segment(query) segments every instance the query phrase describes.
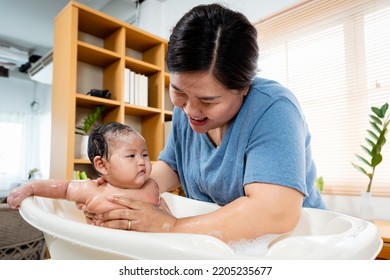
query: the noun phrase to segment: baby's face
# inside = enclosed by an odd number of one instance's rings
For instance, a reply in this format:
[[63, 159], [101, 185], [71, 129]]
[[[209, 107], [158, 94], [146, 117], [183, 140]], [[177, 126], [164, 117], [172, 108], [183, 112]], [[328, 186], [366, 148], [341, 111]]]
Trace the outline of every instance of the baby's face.
[[107, 181], [112, 185], [125, 188], [136, 188], [141, 187], [148, 178], [151, 172], [151, 164], [144, 139], [138, 135], [133, 133], [115, 139], [115, 144], [109, 142], [109, 145], [114, 147], [111, 150], [111, 155], [107, 163], [108, 173]]

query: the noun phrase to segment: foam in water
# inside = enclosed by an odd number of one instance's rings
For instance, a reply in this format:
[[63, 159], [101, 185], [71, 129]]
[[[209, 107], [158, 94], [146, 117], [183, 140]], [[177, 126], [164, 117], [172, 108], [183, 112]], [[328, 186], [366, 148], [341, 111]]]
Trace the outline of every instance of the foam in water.
[[259, 256], [266, 256], [267, 252], [268, 252], [269, 244], [278, 237], [281, 235], [279, 234], [267, 234], [252, 240], [242, 240], [235, 242], [230, 243], [229, 245], [237, 255]]

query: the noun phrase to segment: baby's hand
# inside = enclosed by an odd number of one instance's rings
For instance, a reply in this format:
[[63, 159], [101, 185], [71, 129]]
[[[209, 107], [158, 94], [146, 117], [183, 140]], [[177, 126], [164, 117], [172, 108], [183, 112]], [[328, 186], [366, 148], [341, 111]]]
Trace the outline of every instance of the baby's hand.
[[30, 187], [28, 186], [21, 186], [23, 187], [19, 187], [11, 192], [8, 196], [7, 198], [7, 202], [11, 208], [15, 209], [19, 208], [21, 203], [25, 198], [30, 196], [32, 195], [32, 191]]

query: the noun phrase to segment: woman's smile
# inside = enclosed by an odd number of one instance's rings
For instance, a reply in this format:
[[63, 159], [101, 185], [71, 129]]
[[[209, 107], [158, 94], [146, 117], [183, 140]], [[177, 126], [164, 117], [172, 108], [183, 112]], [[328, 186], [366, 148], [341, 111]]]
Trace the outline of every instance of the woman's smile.
[[188, 116], [190, 123], [195, 126], [201, 126], [205, 125], [208, 121], [208, 118], [207, 117], [201, 118], [197, 118]]

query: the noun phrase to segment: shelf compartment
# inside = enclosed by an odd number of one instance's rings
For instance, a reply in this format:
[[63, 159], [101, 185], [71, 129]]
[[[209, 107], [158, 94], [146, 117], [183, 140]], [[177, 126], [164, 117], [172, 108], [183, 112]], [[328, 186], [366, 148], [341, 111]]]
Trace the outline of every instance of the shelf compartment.
[[92, 45], [91, 44], [79, 41], [78, 44], [78, 61], [81, 61], [86, 63], [95, 65], [100, 67], [104, 67], [120, 59], [120, 56], [114, 52]]
[[121, 71], [121, 66], [122, 64], [120, 59], [115, 59], [111, 64], [101, 63], [102, 64], [92, 63], [88, 63], [83, 61], [77, 60], [77, 79], [76, 90], [77, 92], [86, 94], [92, 89], [106, 89], [110, 91], [111, 95], [110, 100], [122, 101], [122, 88], [119, 82], [119, 74]]
[[128, 115], [139, 116], [139, 117], [155, 115], [156, 114], [160, 114], [161, 112], [161, 110], [156, 108], [139, 106], [130, 104], [125, 104], [125, 114]]
[[156, 46], [161, 44], [162, 40], [162, 39], [156, 36], [150, 34], [146, 34], [145, 31], [142, 30], [134, 26], [127, 25], [126, 30], [126, 42], [125, 40], [126, 47], [140, 52], [144, 52], [149, 49]]
[[121, 23], [114, 18], [97, 11], [86, 8], [84, 5], [83, 8], [79, 9], [78, 24], [78, 29], [83, 32], [94, 36], [103, 39], [105, 39], [117, 31], [122, 28]]
[[91, 107], [95, 106], [104, 105], [107, 107], [113, 107], [120, 106], [120, 102], [115, 100], [101, 98], [79, 93], [76, 93], [76, 102], [78, 106], [87, 107]]
[[155, 65], [130, 57], [126, 57], [125, 62], [126, 68], [128, 68], [132, 70], [134, 72], [142, 74], [147, 75], [147, 76], [155, 73], [159, 71], [161, 71], [161, 69]]
[[79, 159], [74, 159], [74, 170], [83, 171], [85, 171], [87, 175], [88, 178], [93, 179], [97, 179], [99, 176], [93, 167], [89, 160]]
[[171, 111], [164, 110], [164, 121], [172, 121], [173, 112]]

